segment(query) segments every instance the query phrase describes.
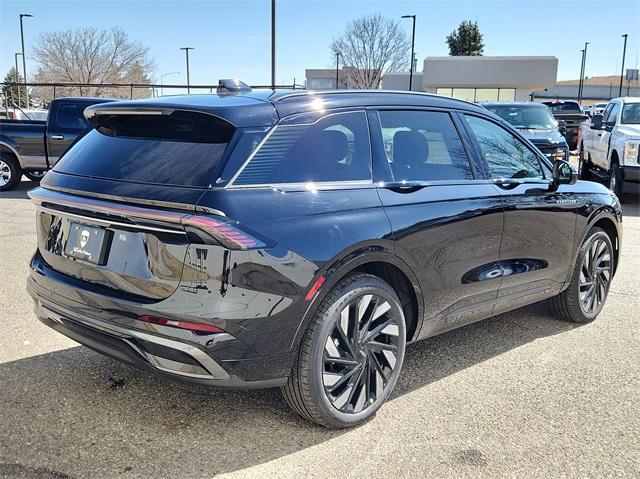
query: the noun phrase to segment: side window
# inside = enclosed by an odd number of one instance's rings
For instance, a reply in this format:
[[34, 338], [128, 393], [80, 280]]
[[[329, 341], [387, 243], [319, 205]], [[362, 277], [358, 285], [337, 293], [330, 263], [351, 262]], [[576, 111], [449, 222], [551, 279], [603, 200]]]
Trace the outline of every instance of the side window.
[[454, 125], [448, 113], [423, 111], [400, 111], [380, 110], [379, 115], [386, 155], [395, 181], [421, 181], [473, 179], [469, 161]]
[[267, 184], [371, 180], [369, 134], [365, 111], [330, 114], [311, 124], [278, 126], [232, 183], [235, 185], [262, 185]]
[[64, 129], [82, 130], [88, 126], [88, 123], [84, 117], [83, 112], [87, 105], [82, 103], [80, 104], [59, 105], [55, 122], [58, 127]]
[[544, 178], [538, 157], [518, 138], [508, 131], [494, 123], [474, 116], [464, 115], [479, 145], [483, 157], [487, 165], [492, 178]]
[[620, 104], [618, 103], [613, 103], [611, 109], [607, 112], [607, 116], [603, 117], [603, 122], [613, 125], [615, 124], [618, 114], [620, 111]]

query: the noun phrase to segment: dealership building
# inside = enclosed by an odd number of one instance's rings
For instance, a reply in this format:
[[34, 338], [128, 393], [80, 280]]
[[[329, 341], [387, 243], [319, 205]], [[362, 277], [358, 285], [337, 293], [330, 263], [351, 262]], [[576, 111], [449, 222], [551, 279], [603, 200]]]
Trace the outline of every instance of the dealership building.
[[[558, 64], [558, 58], [550, 56], [458, 56], [456, 57], [428, 57], [424, 59], [422, 72], [414, 73], [412, 90], [433, 93], [474, 102], [497, 101], [528, 101], [532, 94], [552, 87], [556, 84]], [[336, 87], [336, 69], [306, 70], [307, 89], [330, 89]], [[386, 73], [382, 79], [381, 88], [391, 90], [409, 90], [409, 72]], [[340, 88], [347, 87], [346, 82], [340, 70], [338, 84]]]

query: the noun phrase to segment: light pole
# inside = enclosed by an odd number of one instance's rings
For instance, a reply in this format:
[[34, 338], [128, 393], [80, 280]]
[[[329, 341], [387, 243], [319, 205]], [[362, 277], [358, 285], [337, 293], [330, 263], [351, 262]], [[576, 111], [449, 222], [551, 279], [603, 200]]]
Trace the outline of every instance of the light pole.
[[622, 60], [622, 66], [620, 79], [619, 88], [619, 95], [617, 96], [621, 97], [622, 95], [623, 78], [624, 72], [624, 68], [626, 52], [627, 40], [628, 34], [623, 34], [622, 36], [624, 39], [623, 55]]
[[588, 45], [590, 44], [589, 42], [585, 42], [585, 46], [583, 51], [582, 49], [582, 63], [580, 79], [580, 84], [578, 97], [578, 101], [581, 105], [582, 98], [583, 96], [584, 82], [585, 71], [586, 65], [586, 61]]
[[579, 79], [577, 95], [577, 99], [578, 103], [580, 100], [582, 85], [582, 80], [584, 64], [584, 49], [582, 49], [581, 51], [580, 49], [581, 55], [581, 59], [580, 68]]
[[18, 61], [17, 57], [23, 54], [19, 53], [15, 53], [14, 55], [15, 61], [15, 67], [16, 73], [15, 80], [17, 93], [18, 107], [22, 106], [21, 105], [21, 98], [19, 76]]
[[170, 72], [160, 75], [160, 88], [161, 96], [163, 96], [163, 78], [166, 76], [174, 74], [179, 74], [182, 72], [176, 71], [172, 72]]
[[190, 94], [190, 80], [189, 59], [189, 50], [193, 50], [195, 48], [191, 47], [181, 47], [180, 49], [185, 51], [186, 57], [186, 68], [187, 88], [188, 94]]
[[409, 91], [412, 91], [413, 66], [414, 62], [414, 51], [415, 33], [416, 15], [404, 15], [400, 18], [412, 18], [412, 42], [410, 62], [410, 68], [409, 87]]
[[21, 42], [23, 70], [23, 75], [25, 86], [26, 108], [29, 109], [29, 96], [27, 84], [26, 58], [25, 53], [24, 43], [23, 20], [24, 17], [34, 17], [30, 14], [19, 14], [20, 20], [20, 24]]
[[339, 87], [339, 60], [340, 52], [336, 52], [335, 54], [336, 58], [336, 63], [335, 80], [335, 88], [338, 89]]
[[276, 44], [275, 40], [276, 18], [276, 4], [275, 0], [272, 0], [271, 3], [271, 85], [272, 89], [275, 89], [276, 75], [275, 76], [276, 60]]

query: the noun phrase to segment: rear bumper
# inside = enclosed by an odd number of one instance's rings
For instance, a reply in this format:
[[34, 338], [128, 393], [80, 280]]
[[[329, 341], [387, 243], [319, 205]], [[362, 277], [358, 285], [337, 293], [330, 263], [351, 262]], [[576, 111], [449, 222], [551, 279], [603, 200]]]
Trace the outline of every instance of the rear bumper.
[[[27, 282], [27, 290], [35, 302], [35, 312], [39, 320], [56, 331], [104, 355], [139, 368], [173, 379], [224, 388], [258, 388], [277, 387], [285, 384], [292, 358], [290, 353], [265, 357], [246, 357], [246, 348], [232, 335], [225, 333], [204, 335], [163, 326], [142, 323], [134, 319], [121, 317], [118, 321], [104, 320], [97, 311], [83, 304], [77, 303], [45, 287], [36, 280], [37, 273], [32, 273]], [[228, 359], [234, 356], [233, 349], [238, 350], [236, 359]], [[193, 341], [185, 340], [191, 334]]]

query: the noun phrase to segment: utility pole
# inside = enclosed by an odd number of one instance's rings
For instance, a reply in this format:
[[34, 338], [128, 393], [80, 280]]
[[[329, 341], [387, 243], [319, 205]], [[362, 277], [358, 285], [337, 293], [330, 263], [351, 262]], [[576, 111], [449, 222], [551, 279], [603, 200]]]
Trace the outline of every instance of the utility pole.
[[16, 85], [15, 85], [17, 92], [18, 107], [22, 106], [21, 105], [21, 98], [19, 76], [18, 62], [17, 57], [23, 54], [19, 53], [15, 53], [14, 55], [15, 61], [15, 68], [16, 72], [15, 81]]
[[620, 78], [619, 89], [619, 95], [617, 96], [622, 96], [622, 92], [623, 80], [624, 72], [625, 60], [626, 52], [627, 40], [628, 34], [623, 34], [622, 36], [624, 39], [623, 55], [622, 60], [622, 66]]
[[412, 42], [410, 62], [410, 68], [409, 87], [409, 91], [412, 91], [412, 82], [414, 66], [414, 52], [415, 34], [416, 15], [404, 15], [400, 18], [412, 18]]
[[336, 52], [335, 54], [336, 58], [336, 62], [335, 81], [335, 88], [338, 89], [339, 87], [339, 60], [340, 52]]
[[276, 4], [275, 0], [272, 0], [271, 3], [271, 85], [272, 89], [275, 89], [276, 77], [275, 73], [276, 63], [276, 45], [275, 40], [276, 18]]
[[186, 68], [187, 88], [187, 93], [190, 94], [190, 79], [189, 58], [189, 50], [193, 50], [195, 48], [191, 47], [181, 47], [180, 49], [185, 51], [186, 57]]
[[578, 103], [582, 104], [581, 103], [583, 95], [584, 85], [584, 81], [586, 65], [587, 50], [590, 43], [589, 42], [585, 42], [584, 50], [582, 50], [582, 63], [580, 79], [580, 84], [578, 98]]
[[174, 72], [170, 72], [160, 75], [160, 95], [163, 96], [164, 96], [163, 89], [163, 78], [166, 76], [176, 74], [180, 74], [179, 70]]
[[24, 40], [23, 21], [23, 17], [34, 17], [30, 14], [19, 14], [20, 22], [21, 43], [23, 70], [23, 77], [25, 85], [26, 108], [29, 109], [29, 96], [27, 82], [26, 57], [25, 54]]

